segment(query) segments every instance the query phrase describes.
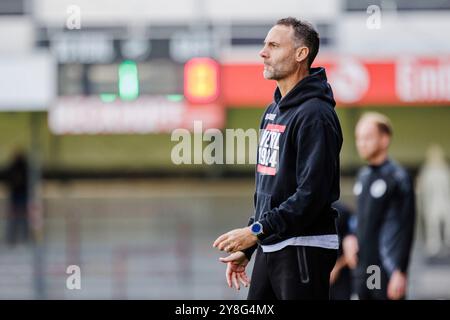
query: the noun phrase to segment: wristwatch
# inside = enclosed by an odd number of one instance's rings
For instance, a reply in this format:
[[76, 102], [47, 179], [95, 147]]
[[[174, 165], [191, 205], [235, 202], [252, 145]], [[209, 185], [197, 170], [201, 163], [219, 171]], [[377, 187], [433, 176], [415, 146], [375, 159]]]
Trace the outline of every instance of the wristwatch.
[[259, 236], [263, 234], [263, 227], [261, 223], [259, 222], [254, 222], [251, 226], [251, 231], [259, 240]]

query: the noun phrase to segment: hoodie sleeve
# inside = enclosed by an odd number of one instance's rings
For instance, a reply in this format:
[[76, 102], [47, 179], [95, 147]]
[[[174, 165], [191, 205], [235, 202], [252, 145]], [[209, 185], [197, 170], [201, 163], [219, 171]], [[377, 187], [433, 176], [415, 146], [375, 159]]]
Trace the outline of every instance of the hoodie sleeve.
[[384, 267], [390, 276], [396, 270], [406, 273], [408, 267], [411, 249], [413, 241], [413, 237], [415, 222], [415, 199], [414, 190], [410, 179], [408, 175], [403, 175], [397, 182], [398, 184], [396, 190], [392, 197], [392, 205], [389, 206], [380, 232], [379, 245], [381, 259]]
[[339, 195], [332, 196], [332, 187], [338, 177], [334, 176], [339, 172], [339, 157], [340, 145], [338, 136], [330, 125], [321, 120], [314, 120], [313, 122], [296, 130], [293, 138], [296, 149], [296, 173], [297, 187], [295, 193], [277, 207], [265, 213], [260, 221], [263, 226], [264, 234], [260, 240], [269, 242], [278, 238], [295, 236], [308, 228], [333, 201]]
[[[247, 258], [250, 262], [251, 257], [256, 249], [258, 245], [256, 243], [255, 245], [246, 249], [242, 250]], [[263, 120], [268, 112], [269, 109], [270, 111], [271, 106], [268, 106], [270, 107], [266, 110], [261, 118], [259, 127], [260, 131], [263, 127]], [[255, 215], [254, 215], [249, 218], [247, 225], [248, 226], [252, 225], [255, 221]], [[255, 209], [256, 207], [257, 193], [255, 190], [253, 197], [253, 203]], [[257, 179], [257, 175], [255, 171], [255, 180]], [[258, 148], [257, 151], [256, 158], [258, 158]]]

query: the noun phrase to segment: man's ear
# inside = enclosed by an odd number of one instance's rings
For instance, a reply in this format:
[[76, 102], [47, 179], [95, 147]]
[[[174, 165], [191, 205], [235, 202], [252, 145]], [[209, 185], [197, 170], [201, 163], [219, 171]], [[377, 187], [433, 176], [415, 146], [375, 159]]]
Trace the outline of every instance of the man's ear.
[[304, 46], [296, 49], [296, 61], [300, 63], [301, 62], [308, 58], [309, 52], [309, 48]]

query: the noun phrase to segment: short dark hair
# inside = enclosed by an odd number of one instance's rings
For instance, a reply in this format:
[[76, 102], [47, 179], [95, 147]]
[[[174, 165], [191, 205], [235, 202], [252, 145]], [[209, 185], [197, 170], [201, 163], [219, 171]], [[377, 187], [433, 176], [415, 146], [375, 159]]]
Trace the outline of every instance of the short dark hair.
[[307, 58], [308, 68], [310, 68], [319, 50], [319, 45], [320, 41], [318, 32], [315, 29], [310, 23], [306, 21], [302, 21], [292, 17], [289, 17], [278, 20], [275, 25], [291, 26], [294, 30], [294, 37], [298, 40], [309, 49], [309, 53]]

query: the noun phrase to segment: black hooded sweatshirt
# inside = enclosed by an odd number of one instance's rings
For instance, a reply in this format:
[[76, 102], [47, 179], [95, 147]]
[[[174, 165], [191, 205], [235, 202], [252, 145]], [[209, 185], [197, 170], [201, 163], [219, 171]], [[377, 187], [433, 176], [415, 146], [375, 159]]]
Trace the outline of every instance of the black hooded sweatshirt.
[[[308, 76], [303, 79], [282, 98], [279, 88], [275, 90], [274, 101], [266, 110], [261, 120], [259, 145], [257, 153], [256, 180], [256, 190], [254, 195], [255, 215], [249, 219], [249, 225], [258, 220], [262, 224], [264, 234], [259, 237], [259, 244], [264, 245], [274, 244], [293, 237], [336, 234], [335, 222], [336, 212], [330, 205], [339, 198], [340, 192], [339, 182], [340, 174], [339, 154], [342, 146], [342, 133], [339, 120], [334, 109], [335, 105], [332, 90], [326, 79], [325, 68], [311, 68]], [[257, 245], [243, 251], [249, 259]]]

